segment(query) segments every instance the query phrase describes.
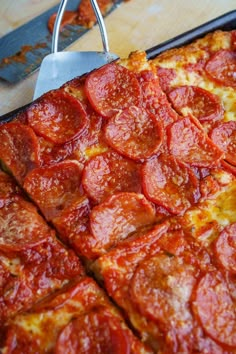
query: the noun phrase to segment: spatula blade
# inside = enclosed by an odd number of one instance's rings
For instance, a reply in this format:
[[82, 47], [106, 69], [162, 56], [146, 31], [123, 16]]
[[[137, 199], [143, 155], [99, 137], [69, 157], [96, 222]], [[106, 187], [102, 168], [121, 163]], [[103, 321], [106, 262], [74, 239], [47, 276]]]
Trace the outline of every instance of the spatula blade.
[[43, 94], [53, 89], [57, 89], [66, 82], [76, 77], [84, 74], [102, 66], [119, 58], [118, 56], [112, 53], [96, 52], [92, 52], [59, 52], [50, 54], [44, 58], [42, 62], [37, 81], [33, 98], [35, 99], [39, 97]]

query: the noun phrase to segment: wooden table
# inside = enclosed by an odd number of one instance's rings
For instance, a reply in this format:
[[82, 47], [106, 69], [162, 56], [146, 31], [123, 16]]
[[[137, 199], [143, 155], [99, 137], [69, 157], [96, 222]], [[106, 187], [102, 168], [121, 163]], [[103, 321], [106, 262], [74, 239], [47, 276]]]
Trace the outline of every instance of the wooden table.
[[[116, 53], [121, 57], [125, 57], [132, 51], [139, 49], [144, 50], [184, 32], [236, 8], [235, 0], [137, 0], [130, 0], [123, 3], [112, 13], [105, 20], [107, 26], [110, 48], [111, 51]], [[1, 0], [0, 13], [0, 36], [19, 26], [58, 3], [58, 1], [52, 0], [21, 0], [15, 1]], [[31, 101], [37, 77], [37, 71], [18, 84], [10, 85], [0, 80], [0, 115], [10, 111]], [[68, 50], [101, 50], [102, 48], [97, 26], [90, 31], [71, 46]]]

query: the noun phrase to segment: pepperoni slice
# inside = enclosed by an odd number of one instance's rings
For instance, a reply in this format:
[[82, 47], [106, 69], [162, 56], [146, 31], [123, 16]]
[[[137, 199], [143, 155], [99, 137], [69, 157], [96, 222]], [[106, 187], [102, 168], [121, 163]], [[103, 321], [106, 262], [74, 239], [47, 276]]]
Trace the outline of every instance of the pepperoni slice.
[[177, 76], [175, 69], [171, 68], [166, 68], [158, 66], [157, 67], [157, 74], [159, 78], [161, 88], [162, 88], [164, 92], [168, 92], [172, 85], [172, 82]]
[[10, 123], [0, 126], [0, 137], [1, 143], [0, 154], [0, 158], [6, 166], [20, 183], [22, 183], [27, 173], [40, 165], [39, 151], [39, 147], [38, 143], [37, 138], [34, 132], [31, 128], [20, 123]]
[[[31, 279], [31, 287], [34, 289], [41, 289], [40, 298], [42, 298], [43, 290], [45, 295], [48, 294], [49, 290], [53, 290], [61, 287], [64, 282], [75, 278], [79, 279], [85, 276], [84, 269], [78, 257], [73, 250], [65, 247], [56, 239], [54, 231], [52, 231], [52, 237], [48, 238], [46, 242], [36, 247], [35, 246], [31, 253], [26, 250], [20, 253], [24, 259], [26, 279], [27, 278]], [[33, 273], [33, 279], [31, 278]]]
[[236, 53], [235, 51], [227, 50], [219, 50], [210, 58], [205, 67], [205, 70], [208, 75], [215, 81], [220, 84], [226, 86], [236, 87]]
[[178, 119], [178, 115], [172, 108], [166, 96], [163, 92], [160, 86], [159, 82], [158, 77], [156, 77], [152, 71], [144, 70], [139, 73], [138, 78], [142, 89], [143, 97], [143, 107], [148, 110], [155, 114], [157, 121], [162, 123], [162, 126], [165, 127], [171, 123], [172, 123]]
[[74, 200], [78, 199], [82, 193], [80, 185], [82, 168], [78, 162], [73, 160], [69, 160], [47, 167], [37, 168], [27, 175], [24, 184], [25, 189], [37, 204], [43, 213], [45, 217], [49, 220], [57, 216]]
[[221, 123], [214, 128], [211, 132], [209, 136], [213, 141], [221, 150], [225, 152], [225, 159], [230, 163], [236, 166], [236, 121], [230, 121], [222, 123]]
[[178, 214], [183, 212], [199, 199], [199, 190], [198, 181], [191, 169], [179, 162], [172, 156], [162, 154], [158, 157], [154, 157], [146, 162], [142, 170], [142, 176], [144, 193], [146, 197], [155, 203], [164, 207], [173, 214]]
[[29, 107], [27, 114], [29, 124], [37, 134], [44, 137], [50, 141], [59, 145], [71, 140], [83, 132], [83, 131], [87, 125], [87, 115], [81, 103], [73, 97], [62, 91], [52, 91], [45, 94]]
[[143, 107], [152, 111], [155, 107], [157, 104], [157, 102], [162, 101], [165, 96], [165, 100], [167, 98], [161, 89], [158, 78], [152, 71], [148, 70], [142, 70], [137, 76], [137, 78], [141, 86], [143, 98]]
[[145, 110], [145, 109], [133, 106], [119, 113], [111, 118], [105, 128], [105, 136], [107, 141], [110, 146], [123, 155], [135, 160], [141, 160], [149, 157], [158, 152], [159, 149], [162, 142], [163, 132], [162, 128], [152, 113]]
[[236, 346], [236, 324], [235, 307], [230, 295], [229, 290], [220, 272], [209, 272], [201, 278], [197, 286], [195, 295], [194, 296], [193, 307], [199, 318], [205, 331], [206, 331], [208, 335], [218, 342], [230, 346]]
[[209, 196], [213, 196], [220, 190], [220, 186], [218, 182], [212, 175], [208, 175], [200, 180], [200, 185], [201, 201], [203, 201], [204, 199], [208, 199], [211, 197]]
[[6, 197], [7, 197], [20, 192], [19, 188], [15, 182], [13, 178], [4, 172], [0, 170], [0, 199]]
[[39, 244], [45, 241], [49, 237], [50, 233], [50, 229], [44, 221], [42, 217], [38, 214], [36, 209], [33, 205], [19, 197], [11, 203], [0, 209], [0, 249], [4, 251], [19, 251], [30, 248]]
[[66, 244], [67, 242], [71, 243], [72, 240], [78, 240], [79, 247], [74, 247], [74, 249], [78, 250], [82, 249], [84, 252], [85, 246], [84, 246], [86, 234], [88, 233], [89, 215], [91, 210], [89, 201], [86, 196], [81, 196], [83, 197], [79, 198], [74, 202], [67, 208], [60, 213], [60, 215], [52, 219], [53, 224], [56, 228], [60, 234], [60, 238], [64, 240]]
[[54, 164], [64, 160], [68, 158], [72, 153], [77, 139], [75, 139], [67, 143], [59, 145], [57, 145], [47, 140], [42, 137], [39, 137], [38, 140], [40, 148], [40, 154], [43, 167], [44, 166]]
[[219, 344], [206, 334], [202, 327], [199, 323], [196, 323], [196, 327], [194, 331], [194, 340], [192, 353], [197, 353], [218, 354], [230, 354], [233, 352], [224, 346]]
[[130, 283], [130, 299], [138, 308], [141, 313], [150, 319], [158, 322], [161, 328], [168, 332], [171, 331], [172, 335], [176, 337], [177, 341], [180, 341], [184, 335], [187, 336], [191, 333], [192, 327], [192, 316], [189, 307], [189, 303], [193, 288], [196, 282], [196, 269], [191, 265], [185, 263], [181, 257], [169, 256], [163, 254], [159, 254], [141, 262], [134, 273]]
[[191, 114], [201, 122], [206, 122], [208, 121], [213, 122], [218, 120], [222, 118], [224, 113], [223, 107], [218, 97], [214, 94], [208, 91], [196, 86], [180, 86], [171, 90], [168, 94], [168, 96], [174, 108], [179, 114], [185, 115]]
[[236, 30], [233, 30], [231, 33], [231, 46], [233, 50], [236, 50]]
[[43, 165], [50, 165], [64, 160], [67, 158], [71, 159], [75, 159], [81, 162], [85, 162], [89, 156], [90, 148], [93, 152], [93, 147], [100, 143], [101, 134], [102, 117], [97, 115], [93, 110], [93, 113], [89, 115], [89, 123], [87, 129], [83, 132], [82, 136], [79, 136], [68, 142], [64, 144], [57, 145], [41, 137], [38, 139], [40, 147], [41, 159]]
[[226, 227], [220, 234], [217, 239], [215, 243], [215, 252], [217, 256], [217, 259], [224, 268], [229, 271], [233, 273], [236, 273], [236, 223], [235, 223]]
[[90, 102], [94, 109], [100, 114], [105, 117], [110, 117], [119, 111], [127, 108], [133, 105], [136, 106], [140, 106], [142, 102], [142, 97], [140, 85], [134, 73], [124, 67], [114, 63], [110, 63], [90, 73], [87, 78], [85, 84], [85, 91]]
[[102, 308], [97, 308], [90, 312], [74, 319], [62, 330], [57, 339], [55, 351], [56, 354], [75, 354], [79, 353], [88, 354], [95, 354], [99, 353], [106, 354], [112, 353], [117, 354], [127, 354], [131, 353], [131, 347], [128, 336], [124, 329], [121, 327], [121, 323], [119, 319], [113, 315], [106, 309], [101, 307]]
[[138, 164], [125, 158], [114, 152], [108, 151], [91, 159], [87, 164], [83, 172], [82, 185], [89, 197], [93, 199], [96, 202], [101, 203], [107, 197], [117, 192], [132, 192], [141, 193], [141, 184]]
[[[68, 313], [81, 313], [81, 310], [86, 310], [88, 311], [96, 305], [100, 304], [104, 304], [104, 300], [103, 295], [99, 286], [95, 282], [92, 278], [85, 276], [81, 277], [83, 278], [73, 277], [70, 282], [64, 284], [57, 289], [57, 291], [52, 292], [46, 297], [41, 301], [34, 305], [34, 312], [39, 313], [58, 310], [62, 309]], [[64, 323], [68, 321], [72, 317], [66, 318]], [[78, 307], [79, 302], [82, 307]]]
[[0, 259], [0, 285], [2, 288], [4, 283], [5, 285], [5, 281], [7, 277], [8, 276], [6, 267], [4, 265]]
[[142, 194], [130, 193], [118, 193], [92, 209], [90, 216], [90, 225], [94, 240], [93, 239], [94, 248], [111, 247], [123, 240], [143, 226], [152, 224], [155, 220], [155, 212], [152, 206]]
[[181, 161], [186, 163], [192, 166], [203, 167], [210, 167], [218, 164], [219, 160], [223, 157], [223, 153], [208, 137], [198, 123], [193, 117], [188, 116], [178, 121], [173, 123], [167, 130], [168, 138], [168, 146], [171, 153], [172, 154]]
[[12, 177], [1, 171], [0, 172], [0, 208], [7, 204], [16, 198], [15, 197], [15, 196], [20, 194], [21, 193], [19, 188], [15, 182]]
[[[27, 329], [23, 328], [16, 324], [10, 324], [12, 325], [8, 327], [6, 331], [6, 339], [4, 345], [4, 351], [8, 354], [14, 354], [21, 353], [19, 352], [25, 353], [29, 352], [29, 347], [32, 352], [37, 353], [40, 349], [38, 343], [35, 341], [29, 341], [28, 333]], [[32, 335], [31, 338], [33, 337]]]
[[231, 173], [236, 176], [236, 165], [234, 166], [230, 164], [223, 160], [221, 163], [223, 169]]

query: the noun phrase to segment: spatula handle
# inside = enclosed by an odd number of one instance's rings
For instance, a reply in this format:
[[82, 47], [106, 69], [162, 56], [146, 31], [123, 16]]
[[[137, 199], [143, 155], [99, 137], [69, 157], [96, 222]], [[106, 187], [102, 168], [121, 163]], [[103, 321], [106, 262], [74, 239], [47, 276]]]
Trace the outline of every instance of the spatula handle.
[[[52, 37], [52, 43], [51, 52], [54, 53], [58, 52], [58, 47], [60, 28], [61, 23], [63, 16], [67, 3], [68, 0], [61, 0], [59, 7], [54, 25]], [[100, 32], [102, 40], [103, 48], [104, 52], [107, 53], [109, 52], [109, 48], [108, 41], [107, 33], [103, 17], [100, 10], [96, 0], [90, 0], [92, 6], [96, 17]]]
[[51, 52], [54, 53], [58, 52], [58, 45], [59, 39], [60, 27], [61, 23], [68, 0], [61, 0], [58, 10], [56, 18], [54, 25], [52, 37], [52, 41]]
[[104, 52], [109, 52], [109, 48], [107, 32], [106, 29], [102, 14], [101, 13], [100, 9], [98, 5], [97, 0], [90, 0], [90, 2], [92, 6], [96, 17], [100, 32], [102, 40]]

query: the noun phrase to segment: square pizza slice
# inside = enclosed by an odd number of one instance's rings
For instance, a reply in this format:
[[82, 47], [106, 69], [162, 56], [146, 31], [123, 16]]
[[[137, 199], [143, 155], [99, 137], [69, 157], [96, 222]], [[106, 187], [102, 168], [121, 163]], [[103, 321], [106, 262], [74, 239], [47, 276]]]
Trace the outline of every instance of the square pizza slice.
[[36, 208], [24, 195], [13, 179], [4, 172], [0, 172], [0, 324], [2, 325], [11, 318], [18, 312], [29, 308], [36, 302], [55, 290], [60, 288], [76, 276], [79, 277], [84, 277], [85, 273], [84, 267], [73, 250], [65, 247], [57, 238], [55, 232], [45, 221]]
[[112, 250], [101, 256], [93, 263], [92, 268], [97, 279], [105, 288], [113, 300], [124, 310], [132, 325], [136, 329], [143, 341], [149, 344], [156, 353], [193, 353], [197, 352], [216, 353], [235, 353], [236, 349], [235, 334], [235, 288], [236, 284], [235, 271], [235, 232], [236, 228], [235, 205], [235, 179], [226, 186], [222, 187], [213, 200], [204, 201], [196, 208], [189, 209], [183, 217], [176, 216], [158, 224], [153, 229], [134, 235]]
[[120, 313], [110, 302], [102, 289], [97, 285], [93, 279], [86, 277], [81, 280], [76, 279], [34, 306], [30, 311], [20, 314], [11, 320], [4, 330], [4, 334], [5, 340], [2, 340], [2, 349], [4, 353], [55, 353], [71, 354], [84, 353], [92, 354], [103, 353], [121, 353], [119, 354], [129, 353], [152, 354], [151, 349], [141, 343], [133, 334], [127, 326]]

